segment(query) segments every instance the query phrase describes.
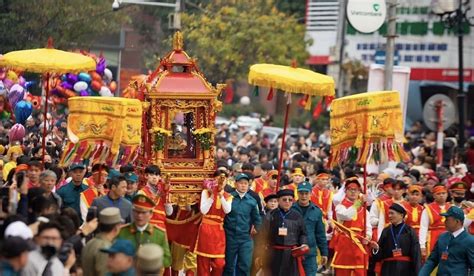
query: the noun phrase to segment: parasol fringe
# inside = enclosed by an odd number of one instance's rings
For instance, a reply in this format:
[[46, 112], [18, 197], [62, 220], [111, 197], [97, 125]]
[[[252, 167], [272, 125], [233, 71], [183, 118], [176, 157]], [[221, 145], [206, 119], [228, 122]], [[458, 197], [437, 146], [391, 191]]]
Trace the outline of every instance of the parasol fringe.
[[270, 87], [267, 98], [268, 101], [271, 101], [273, 98], [274, 94], [273, 87]]
[[389, 161], [397, 161], [397, 162], [409, 160], [409, 157], [403, 149], [403, 144], [392, 138], [386, 138], [384, 139], [370, 139], [363, 143], [361, 147], [356, 147], [349, 143], [336, 145], [332, 145], [331, 154], [330, 158], [328, 162], [329, 167], [334, 167], [341, 163], [350, 163], [367, 164], [371, 163], [378, 164], [385, 163]]
[[140, 146], [134, 145], [127, 145], [121, 144], [119, 152], [116, 154], [112, 154], [111, 149], [111, 143], [100, 139], [87, 139], [75, 144], [71, 142], [68, 143], [60, 161], [61, 166], [65, 166], [66, 167], [74, 163], [80, 162], [88, 159], [92, 164], [97, 163], [107, 163], [113, 166], [117, 164], [125, 165], [126, 164], [137, 157], [137, 152]]
[[306, 102], [304, 108], [306, 110], [310, 110], [311, 108], [312, 101], [311, 100], [311, 95], [306, 95], [306, 99], [305, 100]]
[[259, 87], [257, 86], [255, 86], [253, 90], [253, 93], [255, 97], [258, 97], [259, 95]]

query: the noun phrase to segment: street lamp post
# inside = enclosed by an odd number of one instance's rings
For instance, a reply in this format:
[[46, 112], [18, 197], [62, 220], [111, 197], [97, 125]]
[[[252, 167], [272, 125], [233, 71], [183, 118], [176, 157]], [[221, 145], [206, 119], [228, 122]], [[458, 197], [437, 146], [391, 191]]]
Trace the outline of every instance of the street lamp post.
[[432, 10], [435, 14], [439, 15], [441, 20], [447, 28], [452, 28], [456, 30], [458, 38], [458, 84], [459, 84], [457, 96], [459, 119], [458, 127], [459, 143], [459, 150], [464, 151], [465, 141], [465, 102], [464, 79], [463, 50], [463, 39], [464, 35], [463, 27], [466, 25], [474, 26], [474, 24], [470, 21], [474, 18], [468, 16], [467, 14], [470, 9], [470, 5], [469, 0], [464, 1], [462, 0], [434, 0], [432, 3]]

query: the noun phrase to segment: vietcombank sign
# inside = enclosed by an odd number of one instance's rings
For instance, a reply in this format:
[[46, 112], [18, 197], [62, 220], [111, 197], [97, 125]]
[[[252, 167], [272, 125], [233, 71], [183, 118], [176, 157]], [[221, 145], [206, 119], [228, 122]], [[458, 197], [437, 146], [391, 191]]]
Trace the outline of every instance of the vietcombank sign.
[[352, 26], [358, 31], [364, 33], [370, 33], [375, 31], [379, 29], [383, 24], [385, 20], [386, 16], [386, 8], [385, 1], [381, 0], [349, 0], [347, 6], [347, 17]]

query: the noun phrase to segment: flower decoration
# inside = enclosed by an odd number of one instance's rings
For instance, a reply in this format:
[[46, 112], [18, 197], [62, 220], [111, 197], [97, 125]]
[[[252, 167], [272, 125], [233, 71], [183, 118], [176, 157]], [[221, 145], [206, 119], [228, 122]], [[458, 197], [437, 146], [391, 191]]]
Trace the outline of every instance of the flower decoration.
[[160, 151], [164, 149], [165, 139], [166, 137], [170, 137], [172, 133], [171, 131], [159, 127], [155, 127], [151, 129], [150, 128], [150, 133], [154, 133], [155, 137], [154, 150], [156, 151]]
[[200, 128], [193, 131], [192, 132], [196, 139], [200, 144], [202, 149], [205, 150], [209, 150], [211, 146], [212, 142], [212, 133], [214, 132], [212, 129], [208, 128]]

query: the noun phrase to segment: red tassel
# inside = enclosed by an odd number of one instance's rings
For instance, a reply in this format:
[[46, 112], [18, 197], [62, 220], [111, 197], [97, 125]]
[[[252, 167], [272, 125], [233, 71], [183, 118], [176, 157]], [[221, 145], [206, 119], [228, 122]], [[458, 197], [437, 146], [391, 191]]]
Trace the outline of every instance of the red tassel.
[[269, 101], [273, 99], [273, 93], [274, 95], [273, 89], [274, 88], [270, 87], [269, 92], [267, 96], [267, 100]]
[[307, 102], [309, 99], [309, 95], [305, 95], [304, 97], [300, 98], [300, 100], [298, 102], [298, 106], [302, 108], [304, 108], [306, 106]]
[[322, 111], [322, 102], [324, 101], [320, 100], [315, 108], [313, 112], [313, 118], [316, 119], [319, 117]]
[[334, 96], [326, 96], [325, 99], [325, 104], [326, 108], [329, 108], [330, 105], [334, 99]]
[[228, 104], [232, 103], [234, 95], [233, 88], [230, 84], [228, 84], [225, 89], [225, 94], [226, 94], [225, 96], [224, 103]]

